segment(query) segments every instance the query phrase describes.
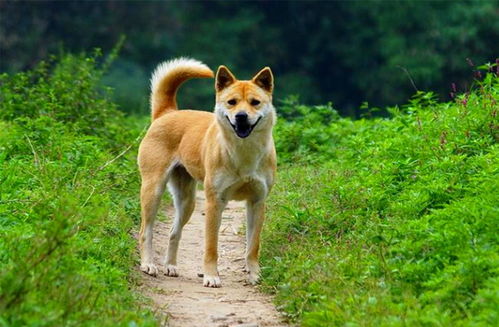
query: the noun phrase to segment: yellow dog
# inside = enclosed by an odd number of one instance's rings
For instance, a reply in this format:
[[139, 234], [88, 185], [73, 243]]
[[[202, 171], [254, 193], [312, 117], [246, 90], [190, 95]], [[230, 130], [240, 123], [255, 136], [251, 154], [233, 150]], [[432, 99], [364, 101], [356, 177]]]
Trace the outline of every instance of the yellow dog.
[[249, 284], [258, 282], [260, 270], [258, 260], [260, 236], [264, 220], [265, 202], [274, 182], [276, 167], [276, 157], [272, 131], [276, 118], [275, 109], [272, 104], [273, 76], [269, 67], [264, 68], [248, 81], [240, 81], [224, 66], [220, 66], [215, 77], [216, 101], [214, 113], [191, 110], [177, 110], [176, 93], [179, 86], [188, 79], [213, 77], [213, 73], [205, 64], [192, 59], [180, 58], [159, 64], [151, 79], [151, 97], [152, 123], [139, 148], [138, 161], [142, 180], [141, 191], [141, 226], [139, 240], [141, 256], [141, 271], [154, 276], [159, 272], [153, 261], [152, 241], [154, 221], [162, 194], [167, 184], [173, 198], [175, 214], [165, 261], [166, 276], [177, 276], [177, 252], [183, 227], [188, 221], [194, 209], [196, 182], [203, 182], [206, 200], [205, 243], [203, 268], [204, 276], [203, 285], [207, 287], [221, 287], [221, 282], [217, 271], [218, 248], [218, 236], [222, 212], [229, 200], [245, 200], [247, 205], [246, 258], [246, 268]]

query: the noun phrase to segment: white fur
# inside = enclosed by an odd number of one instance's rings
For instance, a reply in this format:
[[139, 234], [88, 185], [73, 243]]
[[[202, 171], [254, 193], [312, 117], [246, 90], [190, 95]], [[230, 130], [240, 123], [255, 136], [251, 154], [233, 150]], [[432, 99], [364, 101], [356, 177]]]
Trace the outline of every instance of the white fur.
[[168, 250], [164, 262], [166, 270], [166, 275], [174, 277], [179, 276], [176, 268], [177, 262], [177, 256], [179, 244], [182, 234], [182, 230], [184, 226], [190, 218], [194, 209], [195, 201], [196, 181], [191, 178], [186, 179], [174, 173], [172, 173], [169, 178], [168, 187], [173, 199], [175, 211], [175, 214], [172, 226], [170, 232]]
[[183, 57], [178, 58], [163, 62], [158, 65], [154, 71], [150, 80], [151, 90], [151, 105], [154, 103], [153, 99], [155, 98], [153, 96], [157, 91], [158, 93], [161, 83], [168, 74], [170, 74], [176, 70], [194, 69], [207, 70], [211, 69], [203, 63], [197, 60], [191, 58]]
[[150, 80], [151, 84], [151, 89], [153, 92], [156, 91], [158, 86], [163, 78], [168, 74], [174, 70], [185, 67], [190, 68], [194, 68], [205, 69], [209, 70], [209, 67], [200, 61], [191, 58], [183, 57], [178, 58], [163, 62], [158, 65], [154, 71]]

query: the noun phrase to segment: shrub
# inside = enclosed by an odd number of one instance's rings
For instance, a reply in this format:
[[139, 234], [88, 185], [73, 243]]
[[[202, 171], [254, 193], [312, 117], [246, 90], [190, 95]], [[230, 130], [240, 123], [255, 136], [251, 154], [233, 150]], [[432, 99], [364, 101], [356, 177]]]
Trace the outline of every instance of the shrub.
[[124, 117], [109, 100], [109, 90], [98, 86], [106, 62], [99, 64], [100, 57], [98, 53], [91, 57], [68, 55], [41, 64], [32, 71], [10, 75], [3, 74], [0, 79], [0, 263], [0, 326], [77, 326], [156, 325], [153, 315], [142, 306], [143, 301], [129, 285], [135, 285], [135, 274], [132, 268], [136, 263], [135, 242], [130, 232], [138, 220], [137, 192], [138, 186], [133, 151], [119, 155], [128, 146], [135, 147], [140, 130], [132, 120]]
[[[281, 119], [276, 129], [276, 139], [281, 163], [285, 163], [278, 172], [279, 179], [271, 197], [263, 247], [264, 287], [277, 292], [277, 301], [290, 317], [305, 326], [361, 325], [366, 326], [439, 325], [466, 325], [491, 326], [499, 319], [499, 297], [498, 293], [499, 249], [497, 222], [499, 215], [499, 124], [497, 119], [499, 95], [499, 77], [489, 73], [472, 92], [460, 95], [451, 103], [437, 103], [431, 93], [419, 93], [406, 106], [390, 108], [391, 118], [353, 120], [338, 118], [325, 122], [313, 116], [293, 118], [290, 122]], [[287, 103], [306, 115], [317, 114], [316, 108], [305, 109], [293, 103]], [[295, 165], [285, 165], [295, 160]]]

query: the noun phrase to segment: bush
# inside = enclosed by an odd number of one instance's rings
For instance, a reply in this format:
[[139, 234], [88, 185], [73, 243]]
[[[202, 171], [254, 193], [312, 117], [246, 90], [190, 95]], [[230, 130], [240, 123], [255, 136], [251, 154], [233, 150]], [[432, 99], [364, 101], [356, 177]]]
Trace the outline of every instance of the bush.
[[337, 134], [337, 124], [332, 124], [340, 121], [338, 113], [333, 109], [331, 104], [316, 106], [311, 107], [299, 104], [298, 97], [292, 96], [283, 100], [278, 109], [279, 115], [279, 119], [284, 121], [276, 125], [274, 134], [276, 137], [276, 150], [279, 154], [279, 159], [281, 163], [290, 163], [300, 160], [310, 162], [324, 161], [331, 156], [331, 149], [330, 145], [336, 143], [337, 138], [341, 136]]
[[[491, 73], [472, 92], [460, 95], [451, 103], [437, 103], [431, 93], [419, 93], [403, 108], [390, 108], [391, 118], [363, 119], [355, 121], [339, 118], [324, 121], [321, 117], [321, 109], [304, 107], [288, 101], [285, 111], [301, 113], [290, 121], [281, 119], [276, 129], [276, 140], [282, 166], [278, 173], [279, 179], [271, 197], [263, 247], [264, 286], [277, 292], [277, 300], [292, 320], [298, 320], [305, 326], [338, 326], [467, 325], [490, 326], [499, 319], [499, 240], [497, 232], [497, 218], [499, 214], [499, 125], [498, 120], [499, 78]], [[294, 161], [298, 163], [289, 167], [286, 163]]]
[[131, 234], [139, 219], [137, 197], [138, 184], [133, 151], [118, 155], [127, 147], [135, 148], [140, 131], [137, 124], [123, 116], [109, 100], [109, 91], [98, 84], [107, 63], [99, 64], [99, 53], [91, 57], [68, 55], [41, 64], [33, 71], [1, 76], [0, 84], [0, 245], [0, 326], [77, 326], [156, 325], [153, 314], [141, 306], [144, 302], [129, 286], [135, 284], [136, 243]]

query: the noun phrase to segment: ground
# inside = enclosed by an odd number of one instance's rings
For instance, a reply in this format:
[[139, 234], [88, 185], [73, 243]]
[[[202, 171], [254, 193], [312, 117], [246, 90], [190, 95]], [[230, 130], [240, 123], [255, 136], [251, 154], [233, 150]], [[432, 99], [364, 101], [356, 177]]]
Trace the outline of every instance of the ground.
[[[202, 286], [202, 278], [197, 275], [202, 272], [204, 217], [204, 192], [198, 191], [196, 201], [196, 208], [191, 219], [184, 229], [179, 249], [178, 266], [179, 278], [164, 276], [164, 266], [159, 267], [161, 271], [157, 278], [142, 273], [143, 284], [141, 288], [143, 293], [153, 301], [156, 311], [167, 317], [166, 325], [178, 327], [183, 326], [214, 326], [218, 327], [227, 326], [287, 326], [273, 305], [271, 296], [263, 294], [254, 286], [247, 285], [245, 272], [243, 271], [244, 263], [245, 240], [242, 230], [245, 217], [244, 202], [230, 202], [223, 214], [219, 243], [219, 271], [222, 282], [222, 288], [207, 288]], [[155, 263], [161, 264], [166, 252], [173, 208], [169, 207], [167, 211], [167, 222], [157, 221], [154, 230], [154, 237]]]

